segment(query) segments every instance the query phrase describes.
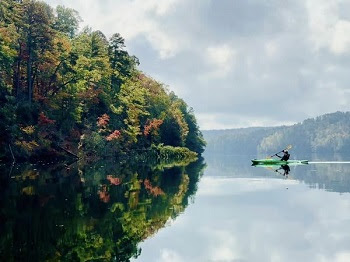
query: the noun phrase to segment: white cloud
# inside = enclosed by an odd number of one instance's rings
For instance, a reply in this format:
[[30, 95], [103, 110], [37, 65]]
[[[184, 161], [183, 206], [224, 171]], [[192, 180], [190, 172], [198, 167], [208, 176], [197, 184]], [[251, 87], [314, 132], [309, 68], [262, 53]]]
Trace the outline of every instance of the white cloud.
[[334, 261], [337, 262], [346, 262], [350, 261], [350, 252], [341, 252], [343, 253], [336, 254], [336, 257]]
[[159, 252], [161, 252], [160, 257], [157, 261], [160, 262], [185, 262], [181, 257], [179, 254], [172, 250], [167, 249], [163, 249]]
[[212, 114], [204, 113], [197, 113], [196, 115], [198, 123], [202, 130], [219, 129], [237, 128], [248, 127], [276, 126], [281, 125], [291, 125], [295, 123], [292, 121], [284, 120], [279, 120], [277, 121], [267, 116], [258, 118], [253, 115], [249, 116], [245, 115], [246, 116], [240, 116], [239, 114], [231, 113], [233, 114], [227, 113], [210, 113]]
[[211, 74], [208, 74], [214, 77], [225, 77], [231, 70], [235, 62], [235, 58], [236, 52], [233, 48], [226, 44], [222, 45], [216, 46], [206, 48], [207, 54], [208, 63], [212, 66], [213, 70]]
[[74, 8], [79, 11], [84, 21], [84, 25], [92, 26], [96, 30], [101, 30], [109, 36], [118, 32], [127, 40], [131, 41], [140, 35], [144, 36], [158, 52], [160, 57], [165, 59], [174, 56], [181, 48], [181, 43], [178, 36], [172, 34], [173, 32], [167, 29], [159, 18], [168, 15], [175, 10], [177, 5], [181, 4], [182, 0], [156, 1], [158, 0], [136, 0], [132, 1], [126, 0], [121, 0], [117, 3], [114, 1], [107, 1], [102, 4], [98, 1], [90, 0], [80, 0], [72, 2], [68, 0], [47, 0], [46, 2], [56, 5], [59, 4]]
[[337, 21], [337, 5], [336, 1], [318, 0], [309, 0], [304, 3], [308, 12], [309, 23], [311, 40], [313, 43], [316, 50], [323, 47], [328, 47], [332, 38], [333, 30], [334, 32], [334, 27]]
[[312, 0], [306, 1], [306, 6], [308, 10], [309, 18], [309, 23], [311, 39], [314, 45], [314, 48], [317, 50], [321, 48], [327, 48], [336, 55], [339, 55], [350, 52], [350, 21], [345, 20], [341, 19], [340, 14], [339, 3], [343, 1]]
[[199, 189], [197, 193], [198, 196], [220, 196], [237, 195], [249, 192], [268, 191], [276, 187], [276, 185], [289, 186], [299, 184], [299, 182], [291, 179], [285, 180], [277, 180], [252, 178], [252, 179], [243, 178], [239, 178], [233, 179], [229, 177], [225, 178], [220, 177], [220, 180], [216, 177], [203, 177], [200, 183]]
[[[152, 3], [155, 7], [157, 15], [163, 16], [165, 15], [174, 8], [176, 8], [176, 5], [182, 0], [169, 0], [165, 1], [153, 0]], [[144, 0], [140, 0], [138, 1], [144, 2]]]
[[238, 256], [237, 251], [232, 247], [236, 246], [238, 241], [235, 236], [233, 236], [231, 232], [227, 232], [226, 230], [209, 230], [211, 231], [206, 233], [212, 235], [213, 238], [216, 239], [216, 244], [212, 245], [214, 246], [209, 247], [209, 252], [210, 256], [209, 261], [216, 262], [216, 261], [220, 262], [223, 261], [234, 261], [237, 257]]
[[339, 55], [350, 52], [350, 22], [348, 21], [341, 20], [337, 22], [335, 26], [334, 33], [331, 44], [331, 49], [335, 54]]
[[[227, 124], [222, 124], [217, 114], [198, 113], [197, 114], [197, 119], [200, 126], [202, 130], [215, 129], [223, 129], [227, 127]], [[232, 125], [231, 127], [233, 127]]]
[[268, 41], [265, 45], [265, 50], [268, 57], [272, 57], [272, 58], [277, 56], [279, 50], [278, 47], [275, 42], [271, 41]]

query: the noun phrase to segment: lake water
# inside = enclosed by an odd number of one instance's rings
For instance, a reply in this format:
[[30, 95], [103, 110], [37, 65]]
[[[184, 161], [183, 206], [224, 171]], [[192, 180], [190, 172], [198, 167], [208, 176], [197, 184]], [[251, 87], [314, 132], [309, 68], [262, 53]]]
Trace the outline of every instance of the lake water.
[[204, 160], [185, 167], [168, 167], [163, 165], [132, 163], [127, 161], [107, 163], [61, 165], [44, 163], [14, 166], [0, 165], [0, 261], [120, 261], [147, 262], [157, 261], [174, 262], [201, 261], [216, 262], [267, 261], [350, 261], [350, 165], [349, 158], [337, 155], [327, 156], [297, 156], [298, 159], [308, 159], [313, 162], [307, 165], [291, 166], [288, 176], [278, 167], [252, 167], [249, 156], [206, 155]]
[[306, 156], [298, 159], [310, 159], [318, 163], [299, 166], [291, 166], [288, 177], [284, 176], [282, 170], [277, 171], [273, 168], [250, 167], [249, 156], [236, 156], [212, 155], [206, 157], [207, 167], [198, 185], [198, 190], [193, 201], [183, 213], [152, 237], [141, 244], [142, 252], [137, 261], [215, 261], [219, 262], [258, 261], [316, 261], [350, 261], [350, 163], [324, 163], [330, 161], [346, 161], [350, 158], [338, 156]]

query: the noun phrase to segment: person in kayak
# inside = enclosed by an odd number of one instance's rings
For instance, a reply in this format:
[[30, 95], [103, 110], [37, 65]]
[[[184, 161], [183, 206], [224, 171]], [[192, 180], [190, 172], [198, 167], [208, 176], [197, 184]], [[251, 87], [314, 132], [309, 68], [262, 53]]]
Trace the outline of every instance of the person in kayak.
[[284, 154], [282, 157], [277, 154], [276, 155], [277, 157], [281, 158], [282, 161], [288, 161], [290, 156], [290, 155], [287, 150], [284, 150], [282, 151]]

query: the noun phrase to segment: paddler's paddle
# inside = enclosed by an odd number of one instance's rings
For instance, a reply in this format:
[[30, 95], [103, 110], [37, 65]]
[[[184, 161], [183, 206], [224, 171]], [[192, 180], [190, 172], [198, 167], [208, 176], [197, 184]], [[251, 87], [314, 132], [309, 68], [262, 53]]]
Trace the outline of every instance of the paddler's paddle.
[[276, 155], [286, 150], [290, 150], [292, 147], [292, 145], [288, 145], [286, 148], [268, 157], [269, 158], [271, 158]]

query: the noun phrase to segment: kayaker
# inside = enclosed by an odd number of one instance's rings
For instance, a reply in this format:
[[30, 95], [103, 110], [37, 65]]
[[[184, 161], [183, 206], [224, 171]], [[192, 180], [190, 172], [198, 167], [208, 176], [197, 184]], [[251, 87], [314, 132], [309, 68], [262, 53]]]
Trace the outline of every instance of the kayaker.
[[290, 155], [287, 150], [284, 150], [282, 151], [284, 154], [282, 157], [277, 154], [276, 155], [277, 157], [281, 158], [282, 161], [288, 161], [290, 156]]

